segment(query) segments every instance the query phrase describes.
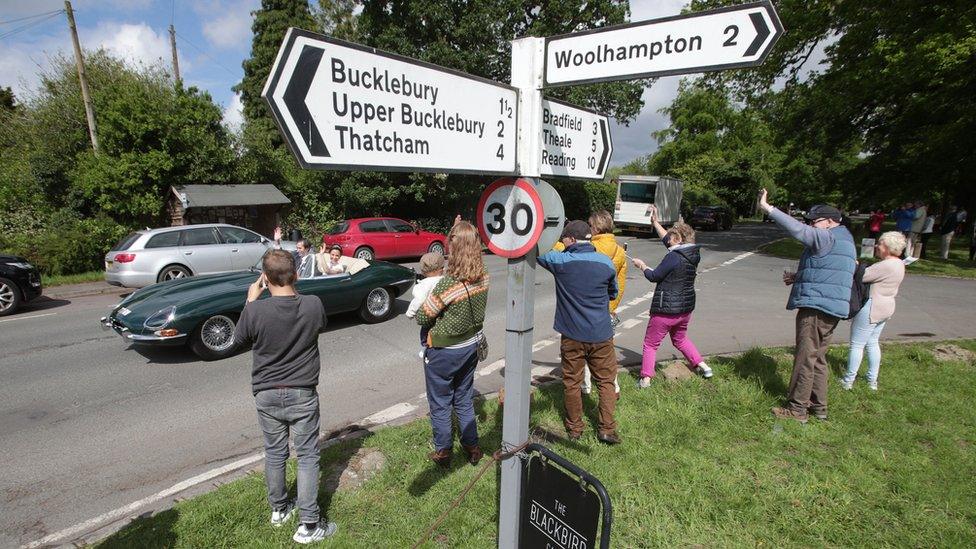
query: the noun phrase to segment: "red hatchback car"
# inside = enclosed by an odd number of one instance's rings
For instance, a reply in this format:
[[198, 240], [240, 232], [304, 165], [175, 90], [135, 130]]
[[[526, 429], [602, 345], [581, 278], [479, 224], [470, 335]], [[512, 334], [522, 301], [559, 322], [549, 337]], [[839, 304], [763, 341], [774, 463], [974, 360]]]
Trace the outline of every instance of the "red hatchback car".
[[339, 245], [344, 256], [351, 256], [367, 260], [412, 257], [418, 257], [428, 252], [440, 252], [444, 254], [446, 238], [444, 234], [434, 233], [420, 230], [406, 221], [394, 218], [371, 217], [346, 220], [327, 231], [322, 240], [326, 246]]

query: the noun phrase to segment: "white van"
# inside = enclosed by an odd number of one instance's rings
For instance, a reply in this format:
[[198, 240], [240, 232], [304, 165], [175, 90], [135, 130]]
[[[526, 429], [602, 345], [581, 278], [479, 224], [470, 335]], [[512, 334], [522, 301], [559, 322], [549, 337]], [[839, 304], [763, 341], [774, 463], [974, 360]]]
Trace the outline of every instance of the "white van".
[[680, 220], [680, 208], [683, 186], [680, 180], [664, 176], [621, 175], [617, 179], [617, 194], [614, 215], [614, 223], [618, 228], [640, 231], [652, 231], [650, 216], [650, 204], [656, 204], [659, 213], [660, 223], [665, 226], [670, 226]]

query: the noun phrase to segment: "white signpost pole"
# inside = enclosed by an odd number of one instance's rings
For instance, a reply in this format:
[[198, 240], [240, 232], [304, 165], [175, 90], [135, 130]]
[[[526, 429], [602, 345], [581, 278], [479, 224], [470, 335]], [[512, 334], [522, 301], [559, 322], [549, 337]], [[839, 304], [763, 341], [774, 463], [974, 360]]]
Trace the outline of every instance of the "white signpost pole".
[[[530, 383], [536, 252], [534, 248], [525, 256], [509, 260], [507, 279], [505, 374], [505, 400], [503, 416], [502, 449], [509, 450], [526, 442], [528, 438]], [[535, 185], [539, 184], [542, 116], [542, 83], [544, 64], [545, 40], [540, 38], [524, 38], [512, 42], [511, 84], [519, 90], [519, 113], [517, 133], [518, 173]], [[518, 546], [519, 532], [522, 468], [519, 458], [510, 458], [501, 462], [498, 547], [504, 549], [513, 549]]]

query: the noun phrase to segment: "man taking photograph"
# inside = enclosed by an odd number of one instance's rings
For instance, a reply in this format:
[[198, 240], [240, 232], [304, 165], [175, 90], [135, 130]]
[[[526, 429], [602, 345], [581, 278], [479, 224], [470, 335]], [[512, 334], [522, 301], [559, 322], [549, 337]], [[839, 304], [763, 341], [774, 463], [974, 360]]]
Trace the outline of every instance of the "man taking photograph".
[[[319, 399], [317, 392], [320, 369], [318, 336], [327, 323], [323, 305], [319, 297], [299, 295], [294, 286], [296, 278], [295, 263], [291, 253], [281, 250], [268, 250], [262, 261], [262, 275], [248, 288], [247, 303], [240, 316], [235, 333], [235, 345], [252, 345], [252, 385], [259, 421], [265, 440], [265, 471], [269, 502], [272, 508], [271, 525], [279, 528], [295, 514], [295, 502], [288, 498], [285, 477], [286, 462], [289, 455], [289, 433], [293, 438], [298, 460], [297, 475], [297, 505], [301, 522], [292, 538], [295, 542], [306, 544], [322, 540], [335, 532], [336, 524], [320, 520], [320, 511], [317, 501], [319, 477], [319, 452], [317, 447], [320, 425]], [[259, 299], [267, 288], [271, 297]]]

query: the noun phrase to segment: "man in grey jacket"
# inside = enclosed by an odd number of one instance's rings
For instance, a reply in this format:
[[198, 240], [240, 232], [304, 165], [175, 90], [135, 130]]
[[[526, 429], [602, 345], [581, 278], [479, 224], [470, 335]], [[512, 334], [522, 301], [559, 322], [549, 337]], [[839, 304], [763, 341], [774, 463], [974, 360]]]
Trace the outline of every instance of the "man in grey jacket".
[[804, 216], [806, 223], [801, 223], [767, 203], [767, 191], [763, 189], [760, 196], [760, 207], [780, 226], [804, 245], [797, 272], [783, 274], [783, 282], [792, 287], [787, 309], [796, 309], [795, 352], [794, 363], [786, 407], [773, 407], [772, 412], [777, 418], [790, 419], [806, 424], [810, 411], [819, 419], [827, 420], [827, 378], [829, 370], [825, 357], [831, 336], [839, 321], [849, 316], [851, 290], [856, 263], [856, 248], [851, 233], [839, 223], [843, 214], [837, 209], [826, 205], [814, 205]]
[[[335, 532], [336, 524], [321, 520], [318, 502], [319, 460], [318, 441], [320, 426], [319, 398], [317, 392], [320, 369], [318, 336], [327, 323], [322, 301], [317, 297], [298, 294], [294, 286], [297, 276], [293, 256], [285, 250], [273, 249], [266, 252], [262, 262], [262, 273], [248, 289], [247, 302], [239, 318], [235, 333], [235, 344], [242, 347], [251, 344], [253, 359], [251, 381], [259, 422], [265, 441], [265, 471], [269, 502], [272, 508], [271, 525], [279, 528], [295, 514], [295, 502], [288, 498], [285, 480], [286, 462], [289, 455], [289, 433], [293, 438], [298, 460], [297, 475], [297, 506], [301, 522], [292, 538], [295, 542], [306, 544], [322, 540]], [[259, 299], [266, 289], [271, 297]]]

